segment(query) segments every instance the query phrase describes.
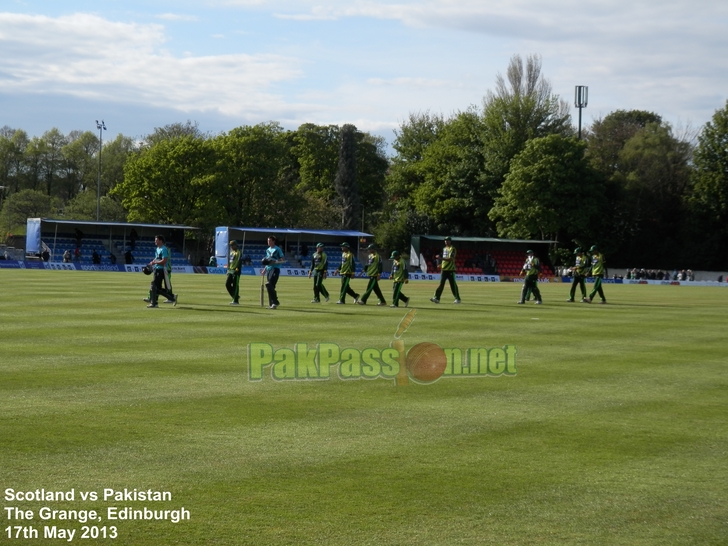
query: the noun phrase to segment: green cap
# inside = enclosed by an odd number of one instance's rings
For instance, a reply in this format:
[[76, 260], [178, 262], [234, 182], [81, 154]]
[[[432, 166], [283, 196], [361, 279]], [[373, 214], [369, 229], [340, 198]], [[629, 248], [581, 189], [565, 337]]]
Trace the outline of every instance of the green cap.
[[393, 258], [399, 257], [400, 253], [396, 250], [393, 250], [391, 254], [390, 259], [395, 259]]
[[370, 249], [374, 249], [376, 248], [374, 244], [369, 244], [367, 247], [367, 249], [372, 250]]
[[592, 245], [592, 247], [588, 250], [591, 252], [598, 251], [597, 245]]
[[577, 247], [574, 251], [574, 253], [575, 255], [583, 253], [582, 249], [579, 247]]
[[322, 243], [318, 243], [316, 246], [316, 248], [320, 248], [326, 246]]
[[533, 250], [527, 250], [527, 252], [525, 253], [530, 254], [534, 254]]
[[229, 245], [232, 246], [237, 246], [237, 245], [236, 241], [232, 240], [234, 241], [230, 241]]
[[342, 242], [340, 245], [341, 247], [350, 248], [350, 246], [348, 242]]
[[450, 236], [447, 236], [443, 239], [446, 241], [450, 241], [452, 240]]

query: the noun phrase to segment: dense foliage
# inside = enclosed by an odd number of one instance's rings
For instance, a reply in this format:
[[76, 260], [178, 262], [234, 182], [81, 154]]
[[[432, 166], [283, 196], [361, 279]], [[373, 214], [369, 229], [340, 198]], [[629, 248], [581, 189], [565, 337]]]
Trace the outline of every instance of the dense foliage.
[[395, 132], [392, 157], [386, 157], [384, 139], [348, 126], [304, 124], [290, 131], [273, 122], [240, 127], [219, 135], [205, 134], [191, 121], [158, 128], [138, 142], [121, 135], [102, 144], [93, 132], [73, 131], [66, 136], [54, 128], [32, 139], [22, 129], [0, 128], [0, 229], [5, 233], [22, 228], [28, 215], [87, 220], [95, 219], [98, 188], [101, 220], [186, 224], [210, 231], [217, 225], [252, 225], [290, 227], [363, 229], [375, 233], [378, 244], [387, 248], [407, 248], [412, 234], [443, 234], [555, 240], [552, 258], [567, 257], [575, 245], [598, 243], [610, 258], [610, 265], [659, 268], [727, 269], [728, 260], [720, 251], [728, 240], [728, 102], [694, 139], [678, 134], [656, 113], [637, 110], [618, 110], [594, 121], [582, 140], [576, 140], [567, 105], [555, 94], [541, 72], [540, 57], [512, 58], [505, 76], [497, 75], [495, 89], [486, 93], [481, 107], [471, 106], [448, 117], [428, 112], [411, 113]]

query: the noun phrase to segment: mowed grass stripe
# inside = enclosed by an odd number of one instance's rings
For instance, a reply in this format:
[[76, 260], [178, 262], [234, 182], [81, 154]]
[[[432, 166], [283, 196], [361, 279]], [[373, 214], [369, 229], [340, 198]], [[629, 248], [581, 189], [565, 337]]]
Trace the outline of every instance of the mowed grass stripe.
[[[282, 278], [279, 284], [282, 307], [274, 312], [257, 306], [258, 278], [243, 278], [243, 306], [230, 308], [221, 276], [178, 275], [173, 278], [181, 306], [148, 311], [143, 305], [149, 278], [119, 273], [0, 272], [10, 295], [0, 310], [2, 362], [0, 368], [1, 482], [16, 487], [131, 487], [168, 489], [194, 513], [192, 523], [127, 522], [119, 525], [128, 544], [718, 544], [726, 535], [726, 426], [724, 415], [727, 352], [721, 342], [726, 294], [717, 288], [606, 286], [609, 306], [566, 304], [567, 285], [542, 285], [545, 306], [515, 306], [519, 285], [462, 283], [463, 306], [429, 304], [434, 284], [410, 282], [405, 289], [417, 304], [417, 318], [404, 337], [407, 347], [426, 340], [448, 347], [518, 346], [518, 375], [510, 378], [442, 379], [433, 385], [398, 388], [383, 380], [303, 383], [247, 382], [246, 344], [265, 340], [277, 348], [324, 341], [347, 347], [387, 347], [405, 310], [360, 306], [312, 305], [308, 280]], [[23, 301], [30, 289], [41, 285], [54, 296], [31, 306]], [[326, 282], [333, 294], [339, 280]]]

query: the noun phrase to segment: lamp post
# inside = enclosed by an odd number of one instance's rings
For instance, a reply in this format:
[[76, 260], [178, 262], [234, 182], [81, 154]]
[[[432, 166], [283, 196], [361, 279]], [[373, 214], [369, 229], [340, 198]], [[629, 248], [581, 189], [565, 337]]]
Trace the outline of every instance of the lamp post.
[[588, 86], [575, 86], [575, 107], [579, 109], [579, 117], [578, 134], [578, 138], [581, 139], [582, 112], [582, 109], [586, 107], [588, 102]]
[[100, 222], [100, 190], [101, 168], [101, 162], [102, 140], [102, 131], [107, 129], [105, 125], [103, 118], [100, 123], [96, 119], [96, 125], [99, 132], [99, 143], [98, 166], [97, 189], [97, 211], [96, 220]]

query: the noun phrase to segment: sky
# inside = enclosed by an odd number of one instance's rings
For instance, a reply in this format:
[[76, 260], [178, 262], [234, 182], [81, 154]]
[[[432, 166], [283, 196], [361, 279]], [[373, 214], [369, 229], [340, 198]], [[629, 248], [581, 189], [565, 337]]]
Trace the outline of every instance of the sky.
[[96, 119], [106, 122], [105, 141], [120, 133], [138, 139], [167, 124], [194, 121], [204, 133], [219, 134], [240, 126], [274, 121], [291, 130], [304, 123], [341, 125], [347, 122], [386, 139], [390, 147], [397, 129], [413, 113], [431, 112], [448, 117], [473, 105], [480, 107], [488, 90], [494, 90], [497, 74], [504, 74], [513, 55], [541, 55], [543, 75], [550, 81], [554, 92], [571, 104], [575, 126], [579, 111], [573, 107], [575, 85], [589, 87], [589, 103], [583, 111], [583, 126], [620, 108], [654, 111], [678, 129], [700, 129], [728, 100], [728, 2], [697, 0], [412, 0], [389, 1], [277, 0], [95, 0], [0, 0], [0, 125], [23, 130], [36, 137], [51, 129], [96, 131]]

